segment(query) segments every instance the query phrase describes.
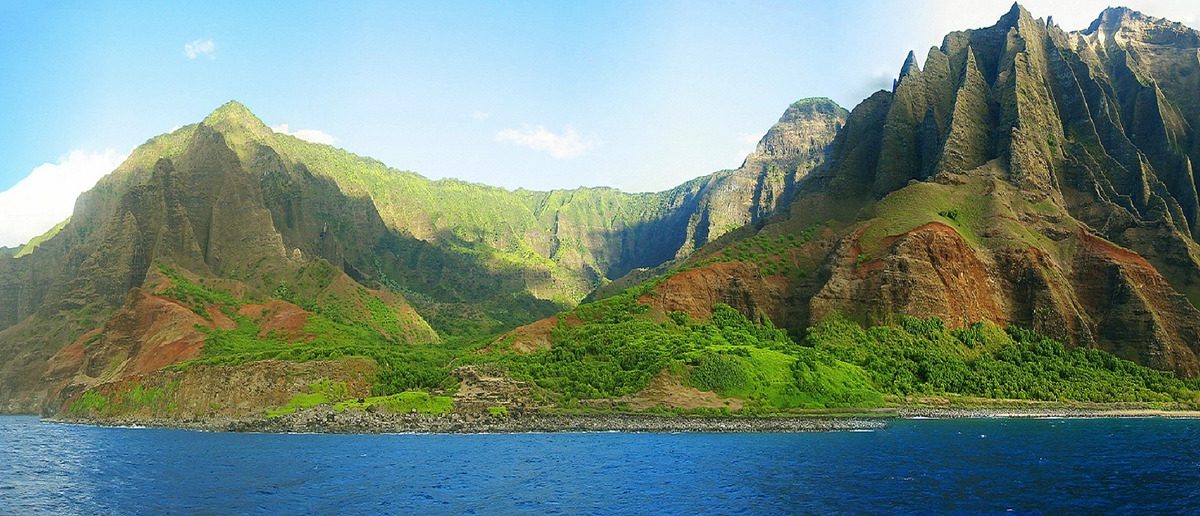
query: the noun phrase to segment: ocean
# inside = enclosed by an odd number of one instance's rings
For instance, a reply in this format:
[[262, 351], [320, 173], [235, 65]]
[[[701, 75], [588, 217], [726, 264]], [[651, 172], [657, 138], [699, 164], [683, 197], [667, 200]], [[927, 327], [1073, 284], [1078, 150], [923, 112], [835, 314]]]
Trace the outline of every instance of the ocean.
[[897, 420], [876, 431], [780, 434], [644, 433], [568, 433], [465, 435], [359, 435], [214, 433], [166, 429], [110, 428], [42, 423], [35, 417], [0, 417], [0, 514], [241, 514], [248, 513], [393, 514], [732, 514], [950, 512], [1136, 512], [1196, 513], [1200, 507], [1200, 419], [1019, 419]]

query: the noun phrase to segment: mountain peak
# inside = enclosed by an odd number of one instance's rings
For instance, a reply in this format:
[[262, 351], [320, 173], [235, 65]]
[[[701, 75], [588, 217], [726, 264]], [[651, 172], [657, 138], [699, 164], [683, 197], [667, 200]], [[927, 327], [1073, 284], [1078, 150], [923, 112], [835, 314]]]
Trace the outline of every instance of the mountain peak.
[[914, 51], [910, 50], [907, 55], [901, 70], [901, 77], [909, 74], [915, 71], [920, 71], [920, 68], [917, 62], [917, 58]]
[[834, 101], [825, 97], [811, 97], [798, 100], [790, 105], [778, 122], [783, 123], [793, 122], [805, 118], [811, 118], [821, 115], [826, 115], [845, 116], [846, 110], [839, 105]]
[[1131, 21], [1142, 18], [1142, 14], [1126, 7], [1108, 7], [1101, 12], [1097, 19], [1092, 22], [1087, 29], [1083, 31], [1086, 34], [1092, 34], [1098, 31], [1107, 32], [1114, 32], [1124, 25]]
[[1019, 17], [1023, 14], [1031, 16], [1028, 10], [1018, 2], [1014, 2], [1004, 17], [1005, 18], [1011, 18], [1015, 19]]
[[270, 130], [265, 124], [244, 105], [235, 100], [231, 100], [216, 109], [203, 120], [204, 124], [220, 131], [224, 132], [234, 129], [246, 130], [255, 133], [269, 132]]
[[893, 82], [893, 91], [895, 91], [903, 80], [907, 77], [914, 74], [920, 74], [921, 71], [914, 51], [910, 50], [901, 68], [899, 75]]
[[1018, 27], [1022, 20], [1028, 22], [1033, 21], [1033, 16], [1027, 9], [1018, 2], [1014, 2], [1010, 8], [997, 22], [993, 27], [997, 27], [1006, 30], [1013, 27]]
[[785, 111], [777, 123], [772, 126], [758, 143], [755, 150], [747, 156], [740, 168], [746, 170], [753, 170], [756, 175], [764, 164], [772, 163], [794, 170], [798, 168], [805, 172], [815, 166], [815, 162], [802, 162], [806, 156], [812, 156], [817, 142], [829, 142], [844, 123], [849, 113], [834, 101], [824, 97], [810, 97], [793, 102]]

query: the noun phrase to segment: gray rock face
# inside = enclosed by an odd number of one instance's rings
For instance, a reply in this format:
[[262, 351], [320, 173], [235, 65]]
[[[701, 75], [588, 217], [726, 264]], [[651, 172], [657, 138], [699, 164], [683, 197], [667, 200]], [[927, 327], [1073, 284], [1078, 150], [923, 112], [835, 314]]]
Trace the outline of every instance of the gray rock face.
[[848, 112], [829, 99], [813, 98], [794, 102], [758, 143], [755, 151], [747, 157], [738, 169], [709, 176], [699, 193], [695, 208], [689, 218], [686, 232], [687, 238], [676, 255], [682, 257], [731, 230], [749, 224], [758, 224], [785, 208], [794, 197], [798, 182], [825, 162], [829, 148], [835, 136], [845, 123]]

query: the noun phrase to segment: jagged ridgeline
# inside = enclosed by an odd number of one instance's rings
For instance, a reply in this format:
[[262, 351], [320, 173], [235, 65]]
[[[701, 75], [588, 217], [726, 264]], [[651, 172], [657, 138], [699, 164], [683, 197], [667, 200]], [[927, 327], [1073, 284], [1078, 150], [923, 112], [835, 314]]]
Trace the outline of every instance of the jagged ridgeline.
[[[754, 320], [768, 320], [800, 337], [806, 328], [835, 316], [870, 325], [899, 323], [906, 317], [937, 317], [951, 328], [967, 328], [979, 321], [1031, 329], [1071, 346], [1104, 350], [1137, 363], [1191, 377], [1200, 373], [1199, 250], [1196, 241], [1197, 192], [1193, 166], [1200, 157], [1200, 60], [1200, 33], [1180, 24], [1120, 8], [1108, 9], [1084, 32], [1067, 32], [1016, 5], [992, 27], [951, 33], [920, 62], [909, 54], [891, 91], [879, 91], [854, 108], [823, 166], [801, 180], [786, 215], [729, 233], [690, 256], [687, 263], [638, 288], [636, 298], [650, 319], [685, 313], [691, 320], [707, 321], [717, 303], [727, 304]], [[556, 345], [552, 328], [586, 322], [588, 318], [560, 317], [558, 325], [530, 325], [507, 336], [519, 348]]]
[[[72, 218], [21, 249], [0, 253], [0, 404], [10, 410], [35, 410], [45, 398], [122, 378], [181, 361], [212, 355], [215, 348], [236, 349], [242, 362], [274, 356], [269, 346], [355, 339], [384, 346], [416, 345], [494, 333], [571, 308], [598, 286], [638, 268], [651, 268], [680, 258], [731, 229], [767, 218], [790, 201], [798, 180], [821, 163], [847, 112], [825, 98], [792, 105], [742, 168], [705, 175], [666, 192], [630, 194], [606, 187], [555, 191], [508, 190], [454, 180], [435, 181], [330, 147], [272, 132], [244, 106], [231, 101], [200, 122], [154, 138], [134, 151], [126, 162], [78, 199]], [[360, 348], [333, 354], [371, 354]]]

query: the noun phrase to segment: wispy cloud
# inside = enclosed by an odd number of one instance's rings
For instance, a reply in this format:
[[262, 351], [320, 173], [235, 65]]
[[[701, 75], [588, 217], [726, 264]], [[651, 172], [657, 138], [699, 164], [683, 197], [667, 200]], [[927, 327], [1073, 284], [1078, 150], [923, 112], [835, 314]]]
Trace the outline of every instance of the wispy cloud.
[[475, 120], [479, 121], [483, 121], [489, 119], [491, 115], [487, 112], [477, 110], [477, 111], [472, 112], [471, 117]]
[[210, 59], [215, 59], [216, 45], [212, 39], [197, 39], [184, 44], [184, 53], [188, 59], [193, 60], [202, 56]]
[[495, 137], [495, 141], [506, 142], [532, 149], [540, 152], [544, 152], [557, 159], [566, 159], [578, 157], [587, 153], [598, 145], [599, 141], [594, 138], [582, 136], [571, 127], [567, 126], [561, 134], [552, 132], [540, 125], [531, 127], [527, 126], [521, 129], [508, 129], [498, 132]]
[[751, 133], [742, 133], [736, 136], [736, 141], [738, 144], [738, 149], [736, 159], [743, 159], [756, 150], [758, 143], [763, 136]]
[[338, 139], [331, 135], [322, 131], [314, 129], [302, 129], [291, 131], [288, 124], [271, 125], [272, 130], [277, 133], [287, 134], [306, 141], [316, 143], [332, 145], [336, 143]]
[[112, 150], [96, 153], [79, 150], [74, 150], [54, 163], [46, 163], [34, 168], [30, 174], [7, 190], [0, 193], [0, 242], [0, 246], [10, 247], [20, 245], [43, 233], [72, 214], [75, 201], [79, 194], [93, 187], [98, 180], [118, 166], [128, 154], [122, 154]]

